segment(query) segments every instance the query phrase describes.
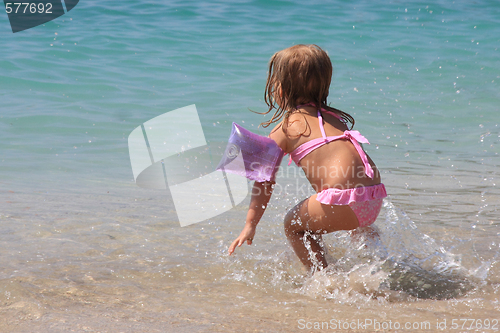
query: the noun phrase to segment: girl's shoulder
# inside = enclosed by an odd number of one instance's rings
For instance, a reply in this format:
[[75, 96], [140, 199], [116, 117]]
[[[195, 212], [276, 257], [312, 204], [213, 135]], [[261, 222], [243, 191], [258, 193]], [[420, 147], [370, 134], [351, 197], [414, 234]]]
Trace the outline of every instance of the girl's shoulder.
[[286, 131], [288, 139], [295, 140], [299, 138], [307, 132], [308, 128], [308, 121], [306, 117], [312, 117], [300, 111], [295, 112], [291, 113], [288, 119], [286, 126], [287, 126]]
[[273, 139], [283, 151], [287, 152], [287, 137], [283, 130], [282, 126], [284, 126], [283, 121], [282, 121], [276, 125], [271, 131], [269, 135], [269, 138]]
[[288, 153], [292, 147], [296, 145], [296, 141], [300, 139], [300, 137], [306, 133], [308, 128], [307, 121], [303, 115], [297, 112], [290, 115], [287, 120], [284, 119], [277, 124], [270, 132], [269, 137], [275, 141], [282, 150]]

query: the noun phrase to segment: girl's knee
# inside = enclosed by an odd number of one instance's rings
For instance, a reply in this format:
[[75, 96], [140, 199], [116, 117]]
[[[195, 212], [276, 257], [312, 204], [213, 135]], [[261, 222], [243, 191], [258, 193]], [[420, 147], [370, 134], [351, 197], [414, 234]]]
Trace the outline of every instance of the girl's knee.
[[304, 231], [305, 227], [298, 213], [298, 210], [294, 208], [287, 213], [284, 220], [284, 228], [286, 236], [288, 237], [292, 235], [295, 235]]
[[286, 215], [284, 221], [284, 226], [287, 237], [294, 235], [300, 234], [307, 230], [307, 222], [309, 218], [307, 211], [308, 199], [304, 199], [304, 200], [291, 209]]

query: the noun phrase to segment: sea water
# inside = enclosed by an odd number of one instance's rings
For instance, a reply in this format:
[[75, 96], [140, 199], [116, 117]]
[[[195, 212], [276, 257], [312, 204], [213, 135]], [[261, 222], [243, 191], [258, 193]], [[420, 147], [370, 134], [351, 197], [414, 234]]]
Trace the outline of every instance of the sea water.
[[[111, 332], [340, 331], [403, 331], [498, 330], [500, 272], [498, 167], [499, 161], [499, 87], [500, 5], [495, 1], [325, 1], [246, 1], [216, 2], [182, 1], [106, 1], [80, 2], [70, 13], [43, 25], [13, 35], [6, 15], [0, 16], [1, 55], [0, 78], [2, 105], [0, 112], [0, 331], [5, 332], [56, 332], [79, 331]], [[135, 185], [126, 141], [131, 131], [153, 117], [195, 103], [207, 142], [225, 142], [233, 121], [257, 133], [268, 134], [259, 124], [270, 117], [250, 112], [267, 110], [263, 98], [268, 60], [274, 52], [298, 43], [317, 43], [329, 53], [335, 70], [329, 98], [330, 104], [349, 113], [356, 119], [356, 128], [372, 142], [364, 147], [379, 167], [389, 195], [373, 230], [363, 233], [340, 232], [324, 236], [330, 267], [311, 277], [295, 257], [283, 233], [282, 221], [287, 211], [311, 192], [301, 172], [283, 162], [276, 192], [258, 228], [253, 245], [239, 247], [231, 258], [226, 249], [243, 227], [248, 199], [237, 207], [208, 220], [181, 229], [169, 190], [142, 189]]]

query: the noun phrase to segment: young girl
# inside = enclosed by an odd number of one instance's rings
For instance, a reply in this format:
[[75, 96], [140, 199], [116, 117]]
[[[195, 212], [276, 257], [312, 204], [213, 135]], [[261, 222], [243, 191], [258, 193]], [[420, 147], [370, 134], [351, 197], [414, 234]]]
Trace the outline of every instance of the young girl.
[[[387, 194], [376, 166], [359, 144], [369, 142], [357, 131], [351, 131], [355, 121], [349, 114], [326, 105], [332, 74], [332, 64], [326, 52], [316, 45], [295, 45], [274, 54], [270, 61], [265, 94], [265, 100], [269, 108], [268, 112], [275, 110], [274, 114], [270, 120], [261, 124], [265, 127], [279, 121], [278, 125], [272, 130], [269, 136], [304, 171], [307, 178], [317, 193], [299, 203], [286, 214], [284, 225], [286, 235], [298, 257], [305, 266], [312, 270], [321, 270], [327, 266], [321, 243], [321, 234], [342, 230], [350, 230], [370, 225], [376, 220], [381, 208], [382, 200]], [[246, 241], [248, 245], [252, 244], [256, 231], [256, 227], [260, 220], [271, 196], [274, 182], [254, 182], [251, 201], [243, 230], [229, 248], [229, 255]]]

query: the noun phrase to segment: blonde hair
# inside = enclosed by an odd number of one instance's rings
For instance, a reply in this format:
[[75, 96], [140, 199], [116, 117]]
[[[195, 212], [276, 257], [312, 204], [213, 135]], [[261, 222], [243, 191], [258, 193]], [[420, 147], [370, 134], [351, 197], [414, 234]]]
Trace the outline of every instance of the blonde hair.
[[[318, 46], [313, 44], [307, 45], [299, 44], [277, 52], [270, 59], [264, 99], [266, 103], [269, 107], [268, 111], [260, 114], [267, 114], [274, 109], [276, 109], [271, 119], [261, 124], [264, 128], [284, 118], [285, 125], [291, 113], [300, 104], [313, 103], [316, 107], [325, 109], [336, 113], [347, 123], [351, 123], [351, 130], [354, 125], [354, 118], [349, 114], [334, 108], [330, 107], [326, 104], [333, 71], [332, 65], [328, 54]], [[286, 126], [282, 126], [284, 132]]]

